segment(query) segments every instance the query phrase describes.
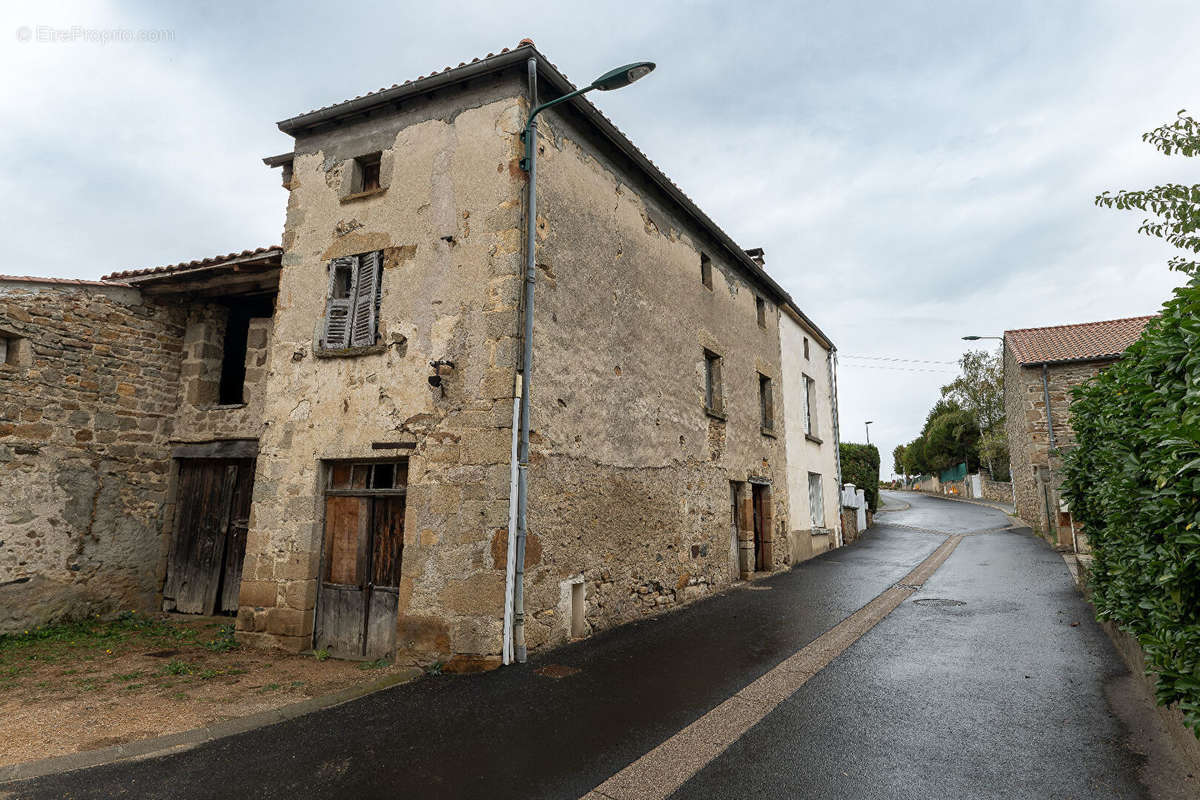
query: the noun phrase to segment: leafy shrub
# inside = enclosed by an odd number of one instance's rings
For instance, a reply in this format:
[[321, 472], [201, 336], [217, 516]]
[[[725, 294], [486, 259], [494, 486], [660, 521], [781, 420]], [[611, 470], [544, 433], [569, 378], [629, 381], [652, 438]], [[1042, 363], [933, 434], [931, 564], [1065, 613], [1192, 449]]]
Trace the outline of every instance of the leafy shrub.
[[1122, 360], [1075, 390], [1071, 416], [1078, 445], [1065, 459], [1064, 488], [1076, 520], [1083, 524], [1095, 552], [1089, 579], [1098, 616], [1115, 622], [1138, 639], [1157, 678], [1157, 698], [1161, 704], [1177, 703], [1189, 726], [1200, 736], [1200, 278], [1194, 278], [1163, 306], [1162, 316], [1148, 324], [1142, 338], [1129, 349]]
[[869, 507], [873, 510], [878, 508], [879, 492], [880, 454], [875, 445], [869, 445], [850, 443], [840, 443], [840, 455], [842, 467], [842, 479], [844, 483], [852, 483], [858, 488], [864, 488]]

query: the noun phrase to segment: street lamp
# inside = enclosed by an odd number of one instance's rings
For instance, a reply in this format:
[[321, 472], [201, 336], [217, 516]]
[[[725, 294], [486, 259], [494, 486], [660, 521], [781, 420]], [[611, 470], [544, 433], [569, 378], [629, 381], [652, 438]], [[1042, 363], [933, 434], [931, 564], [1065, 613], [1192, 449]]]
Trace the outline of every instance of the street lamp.
[[866, 435], [866, 444], [868, 445], [870, 444], [869, 431], [869, 427], [874, 421], [865, 421]]
[[[535, 252], [536, 240], [536, 154], [537, 116], [547, 109], [593, 90], [609, 91], [625, 87], [653, 71], [656, 65], [652, 62], [644, 61], [628, 64], [608, 71], [586, 86], [533, 108], [521, 136], [525, 146], [525, 157], [519, 164], [529, 174], [525, 224], [527, 237], [524, 291], [524, 325], [518, 453], [517, 520], [515, 544], [513, 600], [513, 641], [515, 658], [519, 663], [527, 660], [524, 630], [523, 578], [526, 540], [530, 415], [530, 393], [533, 352], [534, 293], [536, 280]], [[537, 59], [532, 56], [527, 63], [531, 88], [531, 101], [536, 102]]]

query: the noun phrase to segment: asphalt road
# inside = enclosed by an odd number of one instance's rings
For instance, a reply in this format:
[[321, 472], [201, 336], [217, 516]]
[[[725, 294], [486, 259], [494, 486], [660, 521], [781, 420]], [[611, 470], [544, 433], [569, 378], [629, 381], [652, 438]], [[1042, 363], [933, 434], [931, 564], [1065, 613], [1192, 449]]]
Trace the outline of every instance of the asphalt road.
[[[879, 514], [876, 527], [859, 541], [780, 574], [654, 619], [632, 624], [485, 675], [428, 677], [327, 710], [165, 757], [108, 765], [0, 787], [0, 798], [101, 798], [579, 798], [726, 700], [896, 583], [945, 541], [949, 533], [969, 534], [925, 585], [678, 788], [675, 798], [1166, 798], [1183, 781], [1159, 753], [1149, 762], [1128, 743], [1139, 704], [1123, 664], [1079, 597], [1061, 557], [1024, 529], [1004, 530], [1012, 519], [991, 508], [904, 493], [909, 509]], [[534, 671], [551, 663], [580, 670], [560, 679]]]

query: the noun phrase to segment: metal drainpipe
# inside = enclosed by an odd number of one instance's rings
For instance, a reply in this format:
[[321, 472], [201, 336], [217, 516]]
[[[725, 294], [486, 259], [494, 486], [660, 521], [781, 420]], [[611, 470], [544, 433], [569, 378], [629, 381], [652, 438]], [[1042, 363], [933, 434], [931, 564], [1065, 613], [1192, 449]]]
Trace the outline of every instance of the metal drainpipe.
[[[526, 148], [528, 163], [528, 174], [526, 216], [526, 256], [524, 290], [524, 324], [521, 381], [521, 406], [518, 457], [517, 522], [514, 573], [513, 644], [515, 660], [523, 664], [527, 659], [524, 625], [525, 621], [523, 584], [527, 529], [529, 442], [530, 418], [530, 395], [533, 348], [534, 296], [536, 280], [535, 248], [536, 242], [536, 182], [537, 124], [535, 116], [528, 124]], [[531, 57], [527, 62], [531, 109], [537, 108], [537, 60]]]
[[841, 529], [841, 511], [842, 505], [841, 500], [843, 492], [843, 480], [840, 453], [840, 432], [838, 406], [837, 377], [836, 369], [837, 357], [836, 347], [831, 347], [828, 363], [828, 371], [830, 376], [832, 400], [831, 404], [833, 421], [833, 443], [837, 473], [837, 480], [839, 547], [844, 545], [844, 533]]

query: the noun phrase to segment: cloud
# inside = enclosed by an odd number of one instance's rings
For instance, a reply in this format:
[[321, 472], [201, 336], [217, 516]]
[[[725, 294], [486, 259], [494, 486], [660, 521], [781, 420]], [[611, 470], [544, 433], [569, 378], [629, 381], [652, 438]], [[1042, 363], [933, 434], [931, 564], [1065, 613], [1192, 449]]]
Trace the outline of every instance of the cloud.
[[[290, 148], [273, 122], [532, 38], [564, 72], [580, 83], [619, 63], [650, 57], [660, 65], [653, 76], [626, 91], [594, 96], [598, 105], [739, 243], [766, 248], [768, 268], [845, 353], [953, 361], [963, 350], [962, 334], [1152, 312], [1180, 278], [1166, 271], [1167, 248], [1135, 233], [1139, 217], [1092, 207], [1092, 196], [1106, 188], [1139, 187], [1165, 181], [1200, 182], [1196, 164], [1158, 156], [1139, 136], [1198, 100], [1200, 11], [1176, 3], [919, 2], [607, 3], [603, 15], [590, 3], [555, 3], [524, 16], [509, 6], [472, 0], [453, 4], [407, 3], [6, 4], [0, 11], [0, 71], [0, 149], [0, 213], [9, 235], [2, 272], [91, 277], [116, 269], [175, 262], [279, 241], [286, 195], [260, 158]], [[944, 376], [868, 369], [842, 365], [842, 428], [851, 439], [873, 418], [873, 437], [886, 450], [915, 436]], [[152, 43], [18, 42], [19, 26], [170, 31], [169, 39]]]

